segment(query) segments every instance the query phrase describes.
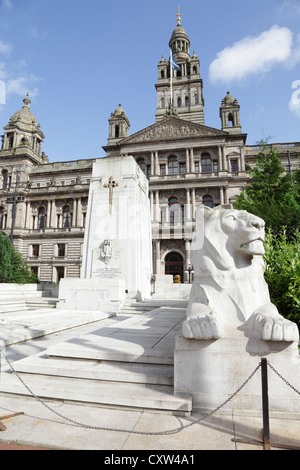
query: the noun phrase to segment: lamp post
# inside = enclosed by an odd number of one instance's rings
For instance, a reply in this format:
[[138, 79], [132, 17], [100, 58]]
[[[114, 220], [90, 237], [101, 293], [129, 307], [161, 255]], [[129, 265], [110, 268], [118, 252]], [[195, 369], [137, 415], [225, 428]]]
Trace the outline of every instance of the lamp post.
[[185, 269], [185, 273], [189, 274], [188, 275], [188, 283], [191, 283], [191, 274], [195, 273], [194, 272], [194, 271], [190, 262], [189, 262], [186, 271]]

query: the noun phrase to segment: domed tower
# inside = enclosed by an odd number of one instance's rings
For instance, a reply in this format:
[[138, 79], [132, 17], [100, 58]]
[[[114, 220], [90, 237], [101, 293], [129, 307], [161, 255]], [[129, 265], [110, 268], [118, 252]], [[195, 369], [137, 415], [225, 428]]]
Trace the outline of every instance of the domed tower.
[[238, 134], [242, 132], [242, 128], [240, 122], [240, 107], [238, 103], [237, 99], [232, 96], [228, 90], [227, 94], [223, 100], [220, 109], [220, 116], [222, 124], [222, 130], [226, 131], [232, 134]]
[[204, 115], [203, 108], [204, 104], [203, 93], [203, 82], [200, 76], [200, 64], [199, 59], [194, 51], [192, 56], [190, 56], [190, 40], [185, 30], [181, 24], [181, 15], [178, 7], [177, 22], [177, 26], [172, 33], [169, 43], [170, 52], [177, 66], [176, 70], [171, 64], [171, 60], [167, 62], [163, 57], [158, 65], [158, 81], [156, 85], [157, 95], [156, 123], [165, 117], [171, 102], [179, 118], [198, 123], [204, 124]]
[[[41, 164], [42, 156], [42, 144], [45, 137], [41, 130], [36, 118], [30, 110], [30, 105], [31, 103], [28, 92], [23, 101], [23, 106], [21, 110], [17, 111], [14, 115], [10, 117], [9, 123], [4, 128], [4, 134], [2, 137], [2, 147], [1, 151], [9, 151], [15, 153], [30, 153], [31, 157]], [[28, 152], [25, 152], [27, 148]]]
[[123, 108], [120, 103], [118, 107], [113, 114], [112, 112], [109, 121], [109, 135], [107, 145], [113, 145], [129, 135], [129, 130], [130, 124], [128, 119]]

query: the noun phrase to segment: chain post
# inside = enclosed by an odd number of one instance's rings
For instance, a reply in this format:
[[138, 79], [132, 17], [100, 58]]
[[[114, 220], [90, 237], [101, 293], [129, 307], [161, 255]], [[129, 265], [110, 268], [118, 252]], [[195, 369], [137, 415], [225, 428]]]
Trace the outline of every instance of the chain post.
[[263, 442], [264, 450], [270, 450], [270, 435], [269, 414], [269, 410], [268, 387], [268, 373], [267, 368], [268, 366], [266, 358], [261, 358], [261, 368], [262, 390], [262, 397], [263, 419]]

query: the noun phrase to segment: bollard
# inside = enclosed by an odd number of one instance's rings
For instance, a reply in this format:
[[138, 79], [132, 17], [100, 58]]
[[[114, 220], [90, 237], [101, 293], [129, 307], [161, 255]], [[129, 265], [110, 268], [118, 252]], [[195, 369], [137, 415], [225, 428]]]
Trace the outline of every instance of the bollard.
[[268, 378], [267, 367], [268, 367], [266, 358], [261, 358], [261, 369], [262, 391], [262, 398], [263, 420], [263, 444], [264, 450], [270, 450], [270, 437], [269, 414], [269, 410], [268, 387]]

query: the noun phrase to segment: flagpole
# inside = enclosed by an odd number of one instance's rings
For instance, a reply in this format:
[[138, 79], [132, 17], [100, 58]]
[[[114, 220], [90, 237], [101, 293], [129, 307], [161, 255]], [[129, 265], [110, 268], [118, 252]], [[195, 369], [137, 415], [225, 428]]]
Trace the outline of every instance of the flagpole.
[[173, 66], [172, 63], [172, 52], [170, 47], [170, 92], [171, 94], [170, 99], [171, 105], [173, 104], [173, 100], [172, 85]]

